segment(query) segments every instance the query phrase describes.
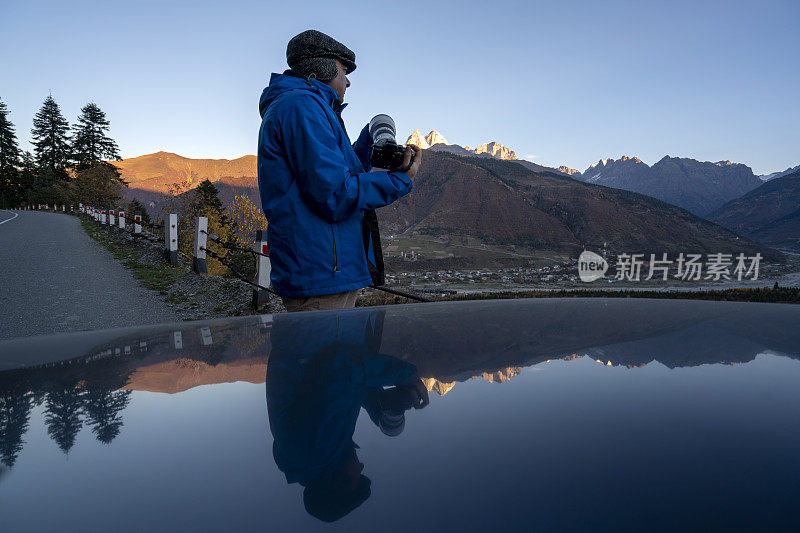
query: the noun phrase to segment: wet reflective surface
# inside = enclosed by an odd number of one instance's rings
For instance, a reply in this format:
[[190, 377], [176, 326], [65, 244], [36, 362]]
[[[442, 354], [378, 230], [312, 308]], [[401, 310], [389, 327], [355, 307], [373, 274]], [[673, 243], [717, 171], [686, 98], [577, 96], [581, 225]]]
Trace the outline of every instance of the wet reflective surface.
[[800, 307], [788, 305], [666, 300], [549, 299], [432, 304], [256, 317], [14, 340], [0, 343], [0, 514], [3, 531], [143, 531], [267, 529], [272, 531], [629, 530], [798, 530], [800, 519]]

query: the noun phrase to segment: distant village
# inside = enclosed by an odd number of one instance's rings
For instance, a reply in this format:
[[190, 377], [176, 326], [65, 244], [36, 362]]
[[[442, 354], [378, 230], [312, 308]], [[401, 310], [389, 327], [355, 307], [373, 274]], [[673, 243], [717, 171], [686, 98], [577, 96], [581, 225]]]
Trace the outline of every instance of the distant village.
[[459, 288], [469, 291], [471, 285], [481, 286], [481, 289], [495, 286], [499, 288], [517, 285], [529, 286], [544, 283], [551, 285], [558, 285], [562, 283], [578, 283], [577, 259], [542, 267], [513, 267], [494, 270], [484, 268], [473, 270], [444, 270], [417, 272], [409, 270], [386, 275], [386, 281], [388, 285], [399, 285], [410, 286], [422, 292], [443, 292], [443, 287], [451, 286], [453, 291]]

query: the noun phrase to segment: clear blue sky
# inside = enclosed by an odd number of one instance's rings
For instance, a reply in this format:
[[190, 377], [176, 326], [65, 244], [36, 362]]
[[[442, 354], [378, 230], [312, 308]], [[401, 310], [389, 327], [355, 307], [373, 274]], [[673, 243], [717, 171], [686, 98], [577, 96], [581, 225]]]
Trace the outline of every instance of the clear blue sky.
[[651, 165], [666, 154], [713, 161], [728, 159], [750, 165], [758, 175], [800, 164], [800, 62], [800, 1], [716, 2], [375, 2], [161, 1], [113, 2], [6, 0], [0, 11], [0, 97], [8, 105], [23, 148], [29, 148], [31, 119], [50, 91], [71, 123], [85, 103], [93, 100], [107, 113], [124, 158], [165, 150], [190, 157], [230, 158], [254, 153], [259, 122], [257, 101], [270, 73], [285, 70], [285, 43], [295, 34], [312, 27], [331, 34], [356, 52], [358, 68], [352, 75], [345, 118], [351, 137], [377, 112], [394, 115], [402, 140], [415, 129], [440, 131], [451, 143], [474, 146], [494, 139], [539, 164], [564, 164], [582, 171], [600, 158], [636, 155]]

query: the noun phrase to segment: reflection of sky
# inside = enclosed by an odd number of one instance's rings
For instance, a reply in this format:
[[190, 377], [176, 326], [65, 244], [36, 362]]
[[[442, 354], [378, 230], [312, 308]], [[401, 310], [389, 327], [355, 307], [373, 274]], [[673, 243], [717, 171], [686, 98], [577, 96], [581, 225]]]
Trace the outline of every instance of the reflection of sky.
[[255, 153], [258, 97], [271, 72], [284, 70], [287, 39], [303, 30], [316, 27], [341, 40], [356, 52], [358, 68], [353, 74], [345, 119], [352, 135], [377, 112], [393, 114], [400, 134], [437, 129], [451, 142], [472, 146], [494, 140], [510, 146], [518, 155], [535, 154], [537, 162], [550, 165], [566, 164], [582, 171], [600, 158], [636, 155], [650, 165], [667, 154], [713, 161], [728, 159], [751, 165], [758, 174], [778, 171], [798, 164], [795, 126], [800, 118], [796, 94], [800, 73], [796, 66], [800, 4], [795, 1], [745, 2], [517, 2], [349, 2], [345, 4], [308, 0], [300, 8], [292, 2], [139, 1], [135, 7], [121, 2], [29, 0], [4, 2], [0, 26], [0, 47], [3, 51], [2, 94], [26, 149], [33, 116], [50, 90], [70, 121], [74, 121], [81, 106], [93, 99], [108, 115], [125, 158], [165, 150], [191, 157], [234, 157]]
[[176, 524], [159, 521], [169, 515], [184, 529], [257, 528], [280, 531], [303, 527], [347, 530], [357, 524], [370, 524], [369, 530], [446, 530], [460, 524], [477, 529], [510, 527], [524, 523], [580, 527], [583, 519], [630, 521], [634, 524], [684, 525], [702, 510], [739, 527], [794, 515], [800, 464], [795, 453], [800, 431], [796, 421], [800, 411], [800, 362], [791, 358], [762, 354], [753, 361], [735, 365], [716, 364], [669, 369], [657, 362], [635, 369], [602, 366], [587, 357], [539, 364], [502, 385], [474, 379], [459, 384], [443, 398], [434, 394], [427, 409], [408, 412], [405, 430], [398, 438], [387, 438], [362, 414], [354, 436], [365, 472], [373, 481], [371, 499], [339, 522], [328, 527], [305, 514], [298, 485], [288, 486], [273, 462], [263, 386], [243, 383], [202, 386], [174, 395], [134, 391], [120, 435], [108, 446], [99, 444], [85, 426], [67, 458], [48, 437], [42, 422], [42, 407], [34, 409], [19, 462], [0, 482], [0, 515], [9, 531], [53, 529], [62, 524], [90, 524], [95, 530], [173, 530]]

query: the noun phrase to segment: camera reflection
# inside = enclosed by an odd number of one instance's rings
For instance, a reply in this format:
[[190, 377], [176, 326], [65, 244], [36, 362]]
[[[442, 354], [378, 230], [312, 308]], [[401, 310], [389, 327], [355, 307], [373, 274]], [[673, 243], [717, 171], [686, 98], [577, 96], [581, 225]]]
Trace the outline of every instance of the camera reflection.
[[[404, 431], [406, 410], [425, 408], [429, 402], [428, 393], [414, 365], [380, 353], [384, 311], [369, 313], [343, 311], [339, 313], [325, 313], [314, 319], [289, 314], [276, 317], [272, 332], [272, 349], [267, 369], [266, 390], [269, 423], [273, 437], [273, 457], [289, 484], [297, 483], [304, 487], [303, 498], [307, 513], [325, 522], [336, 521], [360, 506], [371, 494], [371, 480], [363, 473], [364, 465], [359, 460], [353, 436], [362, 407], [384, 435], [395, 437]], [[299, 344], [296, 339], [307, 339]]]

